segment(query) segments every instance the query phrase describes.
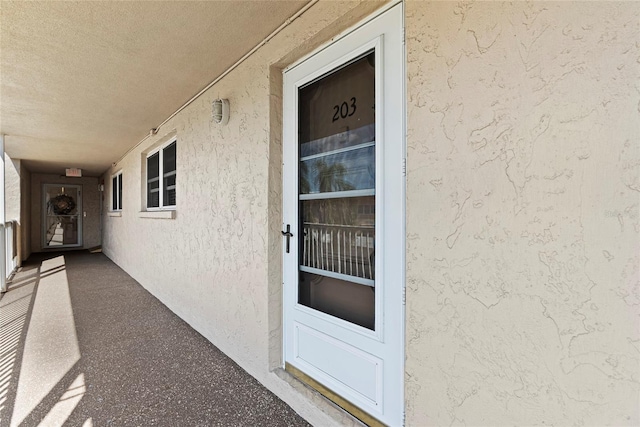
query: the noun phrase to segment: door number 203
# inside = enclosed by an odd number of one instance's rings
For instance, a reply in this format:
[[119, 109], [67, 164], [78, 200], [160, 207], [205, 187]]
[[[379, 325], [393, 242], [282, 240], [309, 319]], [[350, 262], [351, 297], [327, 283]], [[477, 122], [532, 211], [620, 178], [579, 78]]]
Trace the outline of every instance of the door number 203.
[[357, 98], [353, 97], [350, 99], [350, 103], [344, 102], [340, 105], [336, 105], [333, 107], [334, 111], [332, 122], [334, 122], [342, 118], [343, 119], [352, 116], [356, 111], [356, 99]]

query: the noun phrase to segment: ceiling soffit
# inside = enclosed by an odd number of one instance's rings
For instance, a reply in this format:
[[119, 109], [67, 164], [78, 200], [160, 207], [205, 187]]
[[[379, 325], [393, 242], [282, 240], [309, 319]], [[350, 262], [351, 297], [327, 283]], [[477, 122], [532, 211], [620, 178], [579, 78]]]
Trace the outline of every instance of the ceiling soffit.
[[46, 2], [1, 1], [0, 8], [0, 133], [6, 134], [5, 149], [11, 157], [24, 160], [33, 171], [59, 173], [66, 167], [82, 167], [88, 175], [99, 175], [154, 127], [165, 119], [305, 5], [307, 1], [135, 2]]

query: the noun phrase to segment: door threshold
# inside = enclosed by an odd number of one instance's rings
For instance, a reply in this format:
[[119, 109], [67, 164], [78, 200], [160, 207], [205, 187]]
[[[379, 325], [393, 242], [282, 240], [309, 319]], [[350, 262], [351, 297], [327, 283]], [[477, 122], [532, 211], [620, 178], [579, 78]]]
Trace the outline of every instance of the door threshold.
[[332, 402], [369, 427], [387, 427], [386, 425], [331, 390], [295, 367], [286, 362], [285, 363], [285, 371]]

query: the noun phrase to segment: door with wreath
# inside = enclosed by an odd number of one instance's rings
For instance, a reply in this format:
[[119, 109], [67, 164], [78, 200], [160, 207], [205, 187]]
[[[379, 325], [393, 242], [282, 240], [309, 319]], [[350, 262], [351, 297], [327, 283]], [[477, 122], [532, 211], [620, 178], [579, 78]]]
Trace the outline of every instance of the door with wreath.
[[82, 209], [81, 186], [75, 185], [45, 184], [43, 190], [43, 248], [76, 247], [82, 245]]

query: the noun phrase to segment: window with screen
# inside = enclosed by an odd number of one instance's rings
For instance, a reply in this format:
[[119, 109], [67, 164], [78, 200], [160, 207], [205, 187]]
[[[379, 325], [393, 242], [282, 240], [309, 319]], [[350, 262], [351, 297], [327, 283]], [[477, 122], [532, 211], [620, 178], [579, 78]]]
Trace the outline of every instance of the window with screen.
[[157, 150], [147, 155], [146, 161], [147, 173], [146, 179], [147, 183], [147, 208], [171, 208], [176, 206], [176, 174], [177, 142], [174, 140], [169, 143], [164, 145]]
[[112, 211], [118, 211], [122, 210], [122, 191], [123, 187], [122, 180], [122, 172], [115, 174], [112, 178]]

